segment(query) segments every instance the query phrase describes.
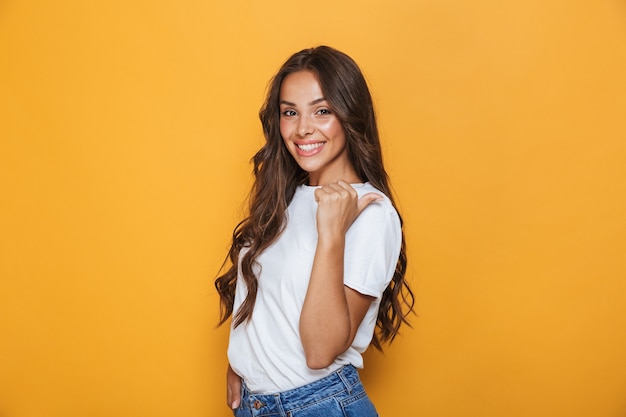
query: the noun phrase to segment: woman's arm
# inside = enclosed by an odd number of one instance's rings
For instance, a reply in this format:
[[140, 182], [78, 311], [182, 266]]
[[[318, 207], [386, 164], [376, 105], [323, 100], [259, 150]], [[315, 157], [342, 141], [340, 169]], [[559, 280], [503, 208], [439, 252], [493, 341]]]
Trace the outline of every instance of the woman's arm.
[[354, 290], [344, 286], [344, 262], [345, 234], [352, 223], [370, 203], [383, 198], [375, 193], [368, 193], [359, 199], [356, 190], [346, 182], [341, 181], [317, 189], [314, 194], [318, 203], [317, 220], [318, 241], [309, 284], [302, 311], [299, 325], [301, 338], [305, 353], [308, 367], [316, 370], [329, 366], [337, 356], [346, 351], [353, 342], [357, 330], [373, 299]]

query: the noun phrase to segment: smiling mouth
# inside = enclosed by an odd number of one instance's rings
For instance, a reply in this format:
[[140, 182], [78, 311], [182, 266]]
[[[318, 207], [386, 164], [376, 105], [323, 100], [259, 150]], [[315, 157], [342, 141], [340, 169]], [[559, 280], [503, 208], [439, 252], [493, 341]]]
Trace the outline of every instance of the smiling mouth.
[[309, 152], [319, 148], [323, 146], [325, 142], [319, 142], [315, 143], [301, 144], [296, 144], [297, 148], [305, 152]]

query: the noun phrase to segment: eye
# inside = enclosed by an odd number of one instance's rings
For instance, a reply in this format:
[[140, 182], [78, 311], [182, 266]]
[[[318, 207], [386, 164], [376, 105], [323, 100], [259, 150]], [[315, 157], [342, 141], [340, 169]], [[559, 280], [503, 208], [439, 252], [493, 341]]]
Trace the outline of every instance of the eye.
[[296, 116], [297, 114], [294, 110], [288, 109], [289, 110], [284, 110], [281, 114], [282, 116], [291, 117]]
[[322, 108], [317, 111], [318, 114], [323, 115], [329, 115], [333, 113], [327, 108]]

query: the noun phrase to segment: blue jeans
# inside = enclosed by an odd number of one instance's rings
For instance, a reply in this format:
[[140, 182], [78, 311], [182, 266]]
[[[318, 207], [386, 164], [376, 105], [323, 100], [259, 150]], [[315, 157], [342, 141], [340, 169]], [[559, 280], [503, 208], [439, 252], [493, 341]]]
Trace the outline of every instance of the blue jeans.
[[349, 364], [322, 379], [298, 388], [274, 394], [253, 394], [242, 383], [241, 404], [234, 412], [235, 417], [377, 417], [378, 415], [374, 406], [367, 395], [361, 382], [357, 370]]

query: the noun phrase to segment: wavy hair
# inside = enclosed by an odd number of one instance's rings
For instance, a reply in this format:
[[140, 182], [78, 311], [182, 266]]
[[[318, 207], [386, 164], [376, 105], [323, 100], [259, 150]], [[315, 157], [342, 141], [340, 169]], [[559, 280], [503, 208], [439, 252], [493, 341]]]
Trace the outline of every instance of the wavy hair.
[[[238, 326], [251, 318], [259, 285], [254, 270], [259, 267], [256, 258], [279, 237], [285, 225], [287, 208], [293, 197], [298, 186], [307, 183], [308, 174], [299, 167], [284, 145], [279, 128], [279, 98], [282, 81], [290, 74], [301, 71], [311, 71], [316, 77], [326, 100], [343, 127], [346, 139], [348, 155], [359, 177], [387, 195], [395, 206], [384, 166], [372, 98], [361, 70], [349, 56], [328, 46], [320, 46], [295, 53], [282, 66], [270, 82], [264, 103], [259, 113], [266, 142], [262, 148], [252, 158], [255, 181], [248, 197], [249, 215], [235, 227], [232, 237], [232, 244], [222, 267], [222, 272], [228, 260], [231, 266], [214, 282], [221, 301], [220, 326], [233, 314], [235, 291], [239, 268], [248, 290], [247, 296], [233, 318], [233, 326]], [[405, 279], [407, 260], [404, 233], [402, 233], [402, 244], [394, 275], [381, 300], [372, 344], [380, 351], [382, 342], [392, 342], [403, 323], [408, 324], [407, 317], [414, 307], [414, 296]], [[240, 252], [245, 248], [245, 252], [240, 260]]]

